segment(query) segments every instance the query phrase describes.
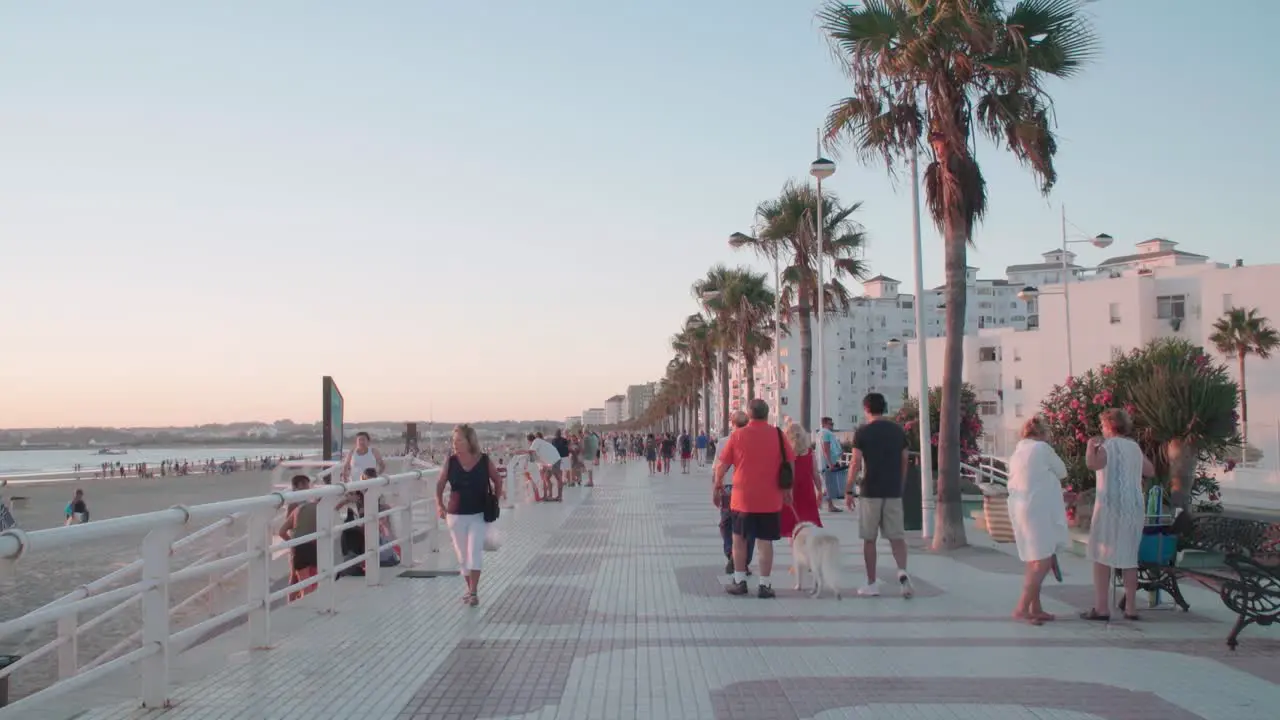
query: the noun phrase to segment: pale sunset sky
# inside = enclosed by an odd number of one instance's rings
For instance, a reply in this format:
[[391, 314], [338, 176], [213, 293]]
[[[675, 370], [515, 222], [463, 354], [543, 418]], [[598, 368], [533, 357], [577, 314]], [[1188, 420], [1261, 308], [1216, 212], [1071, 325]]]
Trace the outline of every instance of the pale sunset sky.
[[[538, 2], [224, 0], [2, 1], [0, 9], [0, 427], [176, 424], [320, 417], [320, 376], [333, 374], [346, 396], [348, 420], [548, 418], [576, 414], [635, 383], [658, 378], [670, 356], [669, 337], [695, 308], [688, 286], [714, 262], [763, 264], [727, 248], [729, 233], [750, 228], [754, 206], [808, 171], [816, 127], [847, 88], [812, 17], [818, 3], [757, 0], [545, 0]], [[991, 203], [970, 262], [992, 277], [1057, 245], [1060, 201], [1075, 226], [1115, 236], [1117, 255], [1144, 239], [1162, 235], [1221, 261], [1276, 262], [1273, 210], [1280, 157], [1274, 129], [1280, 94], [1273, 43], [1280, 3], [1235, 0], [1208, 7], [1188, 0], [1107, 0], [1091, 6], [1104, 53], [1079, 79], [1052, 87], [1059, 122], [1061, 183], [1048, 201], [1008, 154], [979, 145]], [[845, 201], [862, 201], [871, 271], [911, 281], [909, 189], [845, 153], [830, 186]], [[926, 283], [942, 280], [940, 241], [927, 227]]]

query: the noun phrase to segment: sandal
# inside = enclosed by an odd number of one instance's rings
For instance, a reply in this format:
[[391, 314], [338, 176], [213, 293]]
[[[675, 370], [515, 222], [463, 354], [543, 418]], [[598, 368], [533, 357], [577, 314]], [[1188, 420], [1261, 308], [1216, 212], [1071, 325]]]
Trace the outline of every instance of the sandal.
[[1122, 615], [1126, 621], [1136, 622], [1140, 620], [1140, 616], [1136, 614], [1126, 614]]
[[1091, 608], [1091, 609], [1080, 614], [1081, 619], [1092, 621], [1110, 622], [1110, 615], [1099, 614], [1096, 610]]
[[470, 594], [469, 604], [472, 608], [478, 606], [479, 602], [477, 593]]
[[463, 595], [461, 600], [462, 604], [467, 605], [465, 604], [470, 604], [474, 596], [472, 592], [468, 592]]

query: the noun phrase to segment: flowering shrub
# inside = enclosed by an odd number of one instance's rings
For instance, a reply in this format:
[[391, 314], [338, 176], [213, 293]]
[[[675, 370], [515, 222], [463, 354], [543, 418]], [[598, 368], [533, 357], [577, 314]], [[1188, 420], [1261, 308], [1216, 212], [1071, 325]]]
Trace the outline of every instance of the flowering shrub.
[[[983, 436], [983, 424], [979, 414], [976, 394], [972, 385], [965, 383], [961, 389], [961, 426], [960, 449], [962, 462], [973, 463], [979, 454], [978, 440]], [[912, 396], [907, 398], [903, 405], [896, 414], [895, 419], [907, 433], [910, 447], [913, 452], [919, 452], [919, 405], [917, 397]], [[931, 444], [934, 462], [933, 467], [938, 467], [936, 462], [940, 423], [941, 387], [933, 387], [929, 392]]]
[[[1054, 387], [1041, 404], [1041, 414], [1050, 433], [1051, 442], [1068, 467], [1068, 481], [1075, 491], [1093, 488], [1096, 476], [1083, 463], [1088, 438], [1102, 435], [1098, 417], [1106, 408], [1122, 407], [1134, 421], [1134, 437], [1156, 466], [1159, 482], [1167, 487], [1171, 475], [1166, 449], [1171, 440], [1194, 441], [1200, 464], [1224, 464], [1236, 423], [1235, 410], [1222, 400], [1235, 391], [1224, 366], [1214, 362], [1201, 348], [1181, 340], [1156, 340], [1144, 347], [1115, 357], [1112, 361]], [[1196, 472], [1191, 494], [1194, 509], [1202, 513], [1222, 510], [1217, 482], [1203, 472]], [[1162, 402], [1152, 387], [1155, 378], [1166, 388], [1181, 387], [1194, 389]]]

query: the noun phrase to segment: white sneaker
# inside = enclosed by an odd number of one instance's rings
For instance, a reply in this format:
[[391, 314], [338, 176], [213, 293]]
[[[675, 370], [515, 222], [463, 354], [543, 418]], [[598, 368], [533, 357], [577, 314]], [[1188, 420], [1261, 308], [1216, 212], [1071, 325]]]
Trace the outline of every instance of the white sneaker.
[[898, 571], [898, 579], [901, 589], [901, 594], [904, 599], [910, 599], [913, 595], [914, 592], [912, 584], [908, 575], [905, 571]]
[[878, 597], [880, 593], [878, 580], [876, 583], [872, 583], [865, 585], [857, 590], [857, 595], [863, 597]]

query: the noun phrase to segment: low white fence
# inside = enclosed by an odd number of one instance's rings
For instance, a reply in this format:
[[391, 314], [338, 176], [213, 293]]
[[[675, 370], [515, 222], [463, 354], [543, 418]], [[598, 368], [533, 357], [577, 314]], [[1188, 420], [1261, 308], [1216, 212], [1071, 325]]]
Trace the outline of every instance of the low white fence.
[[[15, 717], [55, 696], [84, 687], [115, 671], [137, 666], [141, 675], [140, 697], [143, 707], [160, 708], [168, 705], [170, 666], [175, 657], [207, 636], [246, 617], [251, 648], [269, 646], [271, 605], [302, 590], [314, 590], [314, 606], [332, 613], [335, 601], [335, 581], [340, 573], [363, 563], [367, 585], [381, 583], [380, 551], [399, 546], [401, 567], [414, 566], [415, 508], [427, 509], [428, 551], [438, 553], [441, 536], [432, 484], [440, 469], [430, 467], [362, 481], [318, 485], [309, 490], [277, 492], [266, 495], [160, 511], [28, 532], [15, 527], [0, 533], [0, 571], [40, 573], [39, 567], [23, 568], [22, 555], [42, 550], [67, 550], [105, 540], [142, 535], [139, 559], [38, 609], [0, 623], [0, 641], [41, 627], [56, 626], [56, 638], [25, 653], [17, 662], [0, 669], [0, 682], [45, 656], [56, 653], [58, 681], [0, 710], [0, 718]], [[82, 665], [78, 641], [87, 633], [140, 604], [141, 629]], [[272, 559], [277, 553], [312, 541], [317, 545], [318, 573], [313, 577], [272, 590]], [[274, 543], [283, 511], [293, 503], [317, 502], [317, 532]], [[334, 548], [343, 530], [361, 528], [365, 553], [349, 559], [338, 558]], [[320, 478], [336, 474], [336, 463], [317, 461], [287, 461], [277, 468], [277, 479], [287, 470], [317, 471]], [[338, 521], [338, 505], [348, 493], [363, 493], [364, 516], [349, 522]], [[174, 628], [173, 615], [204, 602], [211, 617], [184, 628]], [[223, 591], [243, 573], [247, 591], [241, 601], [232, 603]], [[390, 539], [379, 536], [379, 521], [385, 517], [392, 530]], [[180, 599], [178, 589], [189, 586], [202, 581], [201, 587]]]

